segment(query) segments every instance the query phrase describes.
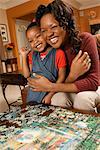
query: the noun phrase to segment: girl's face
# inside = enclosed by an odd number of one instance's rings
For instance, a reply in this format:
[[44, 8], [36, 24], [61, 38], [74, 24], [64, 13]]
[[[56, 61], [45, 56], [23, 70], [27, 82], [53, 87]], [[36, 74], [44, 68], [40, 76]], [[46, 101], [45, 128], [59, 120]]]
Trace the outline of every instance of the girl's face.
[[44, 51], [44, 50], [46, 46], [46, 41], [45, 41], [43, 36], [41, 35], [40, 28], [38, 27], [34, 27], [30, 29], [29, 29], [26, 34], [28, 40], [32, 48], [37, 51], [40, 52]]
[[51, 45], [51, 46], [55, 48], [59, 48], [60, 46], [64, 44], [65, 40], [66, 32], [63, 28], [59, 26], [59, 22], [56, 20], [52, 14], [49, 13], [47, 14], [42, 17], [40, 21], [41, 31], [43, 35], [46, 40], [47, 43]]

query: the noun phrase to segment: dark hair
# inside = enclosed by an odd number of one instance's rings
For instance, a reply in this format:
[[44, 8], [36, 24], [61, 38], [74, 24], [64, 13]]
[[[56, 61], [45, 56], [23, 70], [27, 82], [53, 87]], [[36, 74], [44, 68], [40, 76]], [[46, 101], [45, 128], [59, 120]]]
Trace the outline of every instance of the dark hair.
[[75, 28], [75, 23], [73, 17], [73, 10], [70, 5], [64, 3], [60, 0], [54, 0], [54, 1], [50, 3], [46, 6], [44, 5], [40, 5], [37, 10], [36, 15], [36, 20], [40, 26], [40, 21], [43, 16], [49, 13], [53, 14], [53, 15], [57, 21], [58, 21], [60, 26], [68, 32], [68, 36], [69, 44], [71, 45], [72, 49], [73, 50], [77, 53], [78, 52], [80, 48], [81, 40], [78, 35], [79, 35], [79, 33]]
[[35, 21], [33, 22], [31, 22], [28, 26], [26, 30], [26, 34], [27, 32], [27, 31], [35, 27], [39, 27], [38, 23]]

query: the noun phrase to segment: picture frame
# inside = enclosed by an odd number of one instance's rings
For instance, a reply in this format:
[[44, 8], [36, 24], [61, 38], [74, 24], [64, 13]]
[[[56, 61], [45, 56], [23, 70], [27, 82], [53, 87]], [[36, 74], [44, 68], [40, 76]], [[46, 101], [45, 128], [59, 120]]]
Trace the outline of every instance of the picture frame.
[[4, 42], [8, 42], [8, 37], [7, 28], [6, 24], [0, 24], [0, 33], [2, 37], [2, 41]]

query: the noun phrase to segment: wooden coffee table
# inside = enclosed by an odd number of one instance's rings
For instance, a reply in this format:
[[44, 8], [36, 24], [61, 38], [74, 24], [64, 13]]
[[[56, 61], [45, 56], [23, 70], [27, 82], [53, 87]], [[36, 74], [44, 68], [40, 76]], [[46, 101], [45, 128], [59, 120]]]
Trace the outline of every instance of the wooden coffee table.
[[14, 72], [12, 73], [4, 73], [0, 74], [0, 81], [2, 88], [3, 95], [5, 99], [9, 109], [10, 111], [10, 106], [12, 105], [16, 102], [18, 101], [14, 101], [13, 103], [9, 103], [6, 97], [5, 90], [8, 85], [18, 85], [21, 91], [21, 86], [24, 86], [24, 88], [27, 83], [27, 79], [25, 78], [24, 77], [20, 72]]

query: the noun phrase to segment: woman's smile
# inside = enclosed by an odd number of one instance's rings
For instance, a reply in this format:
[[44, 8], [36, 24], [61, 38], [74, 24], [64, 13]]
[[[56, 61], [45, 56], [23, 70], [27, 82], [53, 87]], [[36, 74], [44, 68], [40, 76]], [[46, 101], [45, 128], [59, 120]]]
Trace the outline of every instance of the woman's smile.
[[52, 44], [56, 44], [58, 41], [57, 35], [56, 37], [51, 37], [50, 40]]

